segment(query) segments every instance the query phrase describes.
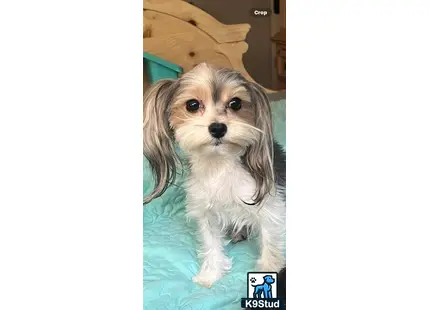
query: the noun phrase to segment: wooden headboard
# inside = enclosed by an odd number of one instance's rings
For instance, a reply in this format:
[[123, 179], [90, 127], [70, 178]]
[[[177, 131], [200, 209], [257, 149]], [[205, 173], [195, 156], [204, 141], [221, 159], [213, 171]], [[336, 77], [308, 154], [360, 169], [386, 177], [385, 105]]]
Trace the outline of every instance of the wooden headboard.
[[[255, 82], [245, 69], [242, 60], [242, 55], [248, 50], [248, 45], [245, 40], [250, 28], [249, 24], [226, 25], [218, 21], [210, 15], [196, 7], [182, 0], [144, 0], [143, 21], [143, 43], [144, 51], [181, 66], [187, 72], [201, 62], [206, 62], [219, 67], [227, 67], [232, 68], [242, 73], [244, 77], [251, 81]], [[269, 93], [274, 91], [264, 88]]]

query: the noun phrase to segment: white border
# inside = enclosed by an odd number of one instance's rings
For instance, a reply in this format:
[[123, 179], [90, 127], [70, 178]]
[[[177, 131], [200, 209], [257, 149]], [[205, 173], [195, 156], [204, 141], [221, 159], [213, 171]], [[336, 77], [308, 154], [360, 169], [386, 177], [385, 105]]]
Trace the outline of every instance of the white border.
[[3, 1], [0, 5], [0, 224], [0, 309], [142, 309], [143, 273], [142, 242], [142, 29], [142, 1], [79, 1], [57, 2], [41, 0], [18, 2]]
[[430, 242], [430, 196], [430, 149], [429, 144], [430, 122], [430, 86], [429, 2], [405, 0], [393, 1], [305, 1], [293, 0], [287, 2], [287, 173], [288, 178], [287, 225], [287, 309], [340, 309], [430, 309]]

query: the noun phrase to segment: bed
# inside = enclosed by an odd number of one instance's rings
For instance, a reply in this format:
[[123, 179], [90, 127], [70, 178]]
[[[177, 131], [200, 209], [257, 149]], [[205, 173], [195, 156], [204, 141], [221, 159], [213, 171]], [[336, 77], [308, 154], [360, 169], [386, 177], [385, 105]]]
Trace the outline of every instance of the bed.
[[[185, 218], [185, 194], [183, 186], [183, 178], [179, 177], [174, 184], [161, 197], [144, 206], [144, 308], [154, 310], [178, 309], [182, 310], [233, 309], [241, 309], [239, 300], [247, 295], [247, 272], [252, 271], [258, 256], [258, 249], [254, 239], [233, 244], [226, 241], [225, 251], [228, 256], [233, 258], [233, 268], [227, 275], [213, 285], [210, 289], [199, 286], [192, 282], [192, 277], [199, 272], [199, 261], [196, 254], [197, 244], [195, 223]], [[242, 64], [242, 54], [248, 49], [245, 40], [250, 25], [223, 25], [204, 12], [183, 1], [177, 0], [144, 0], [144, 51], [150, 53], [182, 67], [186, 73], [197, 64], [204, 61], [223, 67], [230, 67], [239, 71], [248, 79], [253, 81]], [[276, 93], [270, 90], [266, 90], [271, 101], [275, 139], [285, 147], [285, 93]], [[148, 195], [153, 187], [152, 178], [148, 163], [144, 159], [144, 196]]]

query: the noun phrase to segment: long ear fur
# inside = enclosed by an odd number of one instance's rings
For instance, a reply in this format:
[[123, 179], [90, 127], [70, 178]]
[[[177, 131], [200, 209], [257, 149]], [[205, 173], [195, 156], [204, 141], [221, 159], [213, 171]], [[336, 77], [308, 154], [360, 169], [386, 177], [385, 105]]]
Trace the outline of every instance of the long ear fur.
[[260, 204], [266, 195], [270, 193], [273, 189], [275, 184], [275, 179], [273, 162], [274, 156], [273, 144], [272, 119], [270, 105], [269, 101], [263, 89], [258, 85], [254, 83], [248, 83], [246, 86], [251, 96], [251, 102], [255, 105], [256, 121], [255, 126], [264, 132], [261, 135], [259, 140], [248, 148], [243, 158], [244, 164], [256, 183], [256, 192], [253, 198], [254, 204]]
[[143, 100], [143, 153], [150, 165], [155, 181], [155, 186], [152, 192], [148, 197], [144, 198], [143, 204], [146, 204], [163, 194], [169, 185], [174, 182], [176, 175], [176, 164], [178, 160], [174, 145], [174, 137], [173, 132], [168, 123], [169, 112], [169, 108], [175, 88], [175, 80], [160, 80], [153, 85], [145, 94]]

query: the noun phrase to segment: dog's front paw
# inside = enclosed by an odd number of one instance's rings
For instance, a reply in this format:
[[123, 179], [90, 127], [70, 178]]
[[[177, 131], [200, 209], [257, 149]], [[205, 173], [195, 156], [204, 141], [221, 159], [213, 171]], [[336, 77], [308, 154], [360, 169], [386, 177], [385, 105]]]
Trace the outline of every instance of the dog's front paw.
[[228, 258], [223, 258], [220, 264], [219, 262], [215, 265], [211, 265], [206, 263], [202, 264], [205, 266], [200, 270], [199, 274], [193, 277], [193, 282], [205, 287], [209, 288], [218, 280], [228, 271], [232, 268], [232, 260]]
[[201, 286], [209, 288], [213, 285], [213, 283], [217, 281], [222, 275], [215, 273], [204, 272], [200, 272], [199, 274], [194, 277], [193, 278], [193, 282], [198, 284]]

